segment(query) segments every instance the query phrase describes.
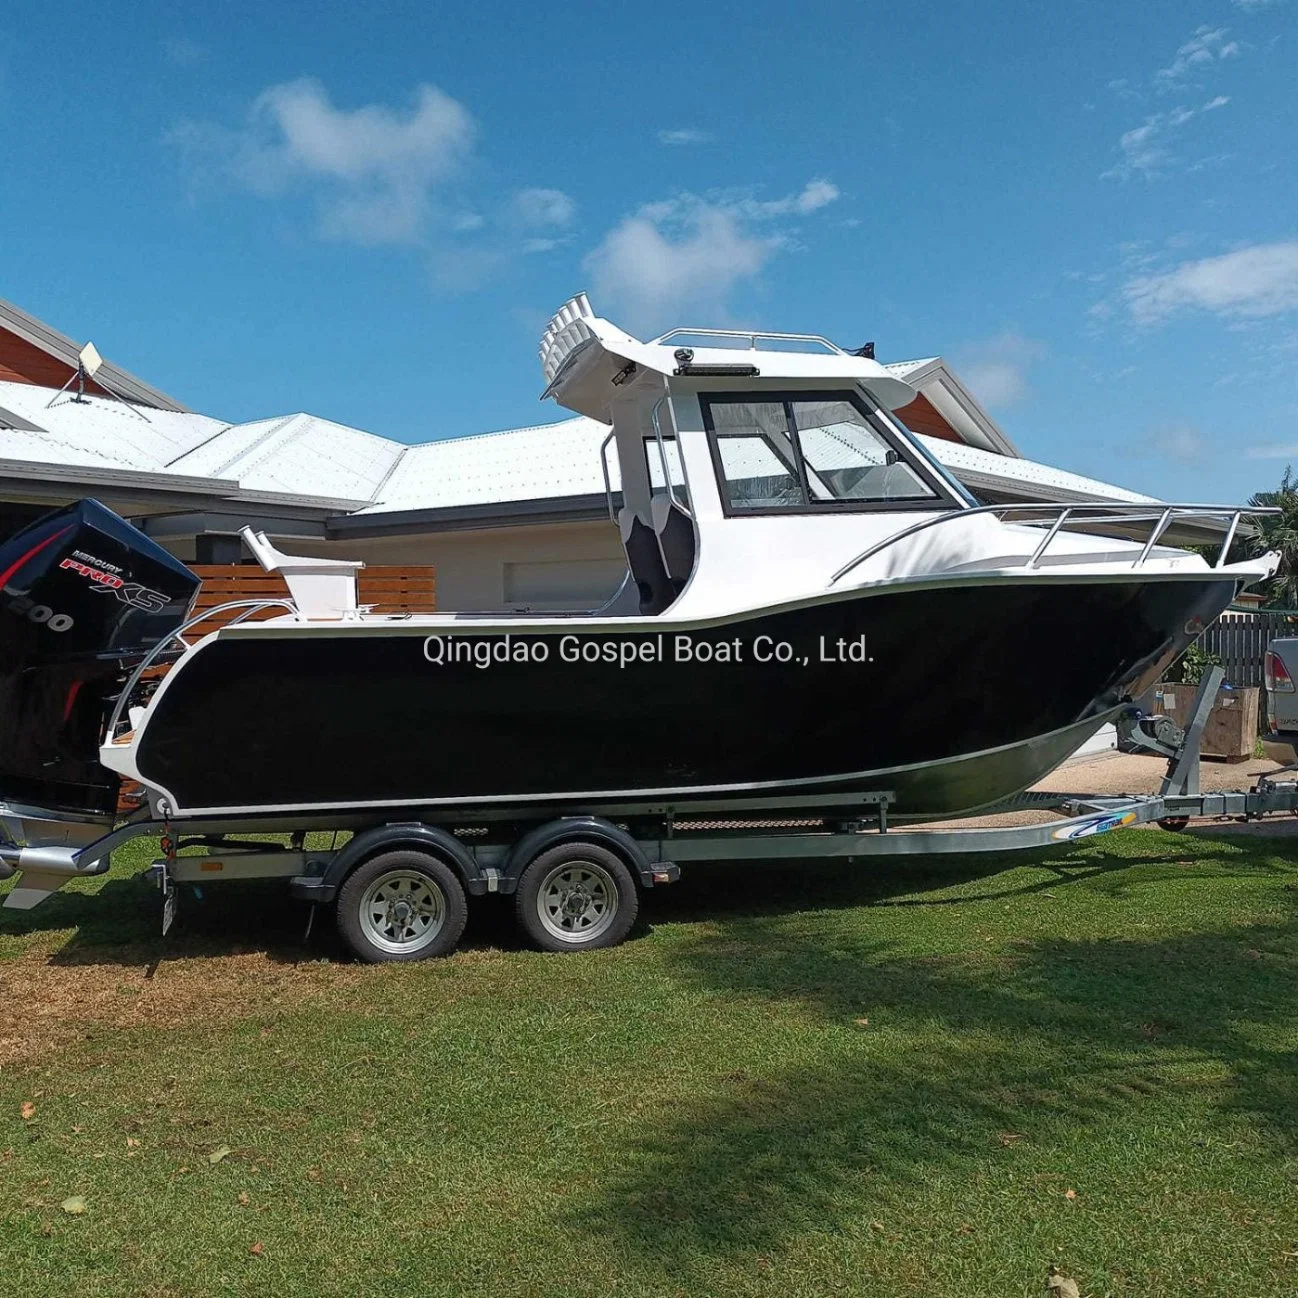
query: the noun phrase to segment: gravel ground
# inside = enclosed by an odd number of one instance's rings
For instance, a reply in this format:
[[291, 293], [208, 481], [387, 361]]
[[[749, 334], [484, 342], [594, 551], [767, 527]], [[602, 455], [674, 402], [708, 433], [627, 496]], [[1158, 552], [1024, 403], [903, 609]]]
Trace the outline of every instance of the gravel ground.
[[[1111, 752], [1065, 763], [1033, 788], [1039, 791], [1085, 792], [1104, 795], [1157, 793], [1167, 770], [1167, 760], [1156, 756]], [[1278, 763], [1265, 759], [1256, 759], [1235, 763], [1206, 759], [1200, 762], [1200, 785], [1204, 793], [1250, 789], [1260, 774], [1278, 769]]]
[[[1157, 794], [1168, 767], [1165, 758], [1109, 752], [1068, 761], [1033, 787], [1033, 791], [1100, 795]], [[1207, 759], [1200, 762], [1200, 785], [1202, 792], [1243, 791], [1252, 788], [1259, 775], [1280, 769], [1278, 763], [1265, 758], [1236, 763]], [[1265, 821], [1245, 824], [1202, 818], [1192, 822], [1191, 831], [1278, 834], [1298, 834], [1298, 818], [1278, 815]], [[918, 828], [965, 826], [987, 828], [1043, 823], [1059, 818], [1051, 811], [1025, 811], [939, 822]]]

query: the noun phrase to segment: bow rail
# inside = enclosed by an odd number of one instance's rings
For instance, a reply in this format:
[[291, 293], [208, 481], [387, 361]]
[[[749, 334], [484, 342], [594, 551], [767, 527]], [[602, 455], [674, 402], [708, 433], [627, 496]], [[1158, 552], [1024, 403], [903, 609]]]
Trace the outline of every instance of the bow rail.
[[1133, 570], [1146, 562], [1158, 541], [1172, 523], [1190, 519], [1229, 519], [1214, 567], [1223, 567], [1242, 518], [1279, 514], [1277, 507], [1232, 507], [1191, 504], [1181, 505], [1105, 502], [1089, 504], [1047, 504], [1033, 503], [983, 506], [946, 512], [919, 522], [872, 545], [835, 572], [828, 583], [831, 587], [845, 576], [882, 551], [925, 530], [974, 515], [990, 515], [1006, 522], [1006, 515], [1014, 515], [1014, 522], [1045, 525], [1045, 533], [1040, 543], [1022, 565], [1030, 571], [1037, 568], [1050, 545], [1068, 521], [1094, 524], [1148, 522], [1153, 525], [1142, 549], [1132, 564]]

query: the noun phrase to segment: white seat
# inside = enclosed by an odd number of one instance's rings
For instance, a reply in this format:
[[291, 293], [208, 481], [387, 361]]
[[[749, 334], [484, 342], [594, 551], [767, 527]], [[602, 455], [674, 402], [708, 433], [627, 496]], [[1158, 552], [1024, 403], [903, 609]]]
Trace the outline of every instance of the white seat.
[[280, 572], [288, 586], [291, 597], [301, 616], [309, 620], [329, 620], [356, 615], [358, 610], [356, 572], [365, 565], [360, 561], [285, 554], [277, 550], [264, 533], [254, 533], [250, 527], [243, 527], [239, 533], [254, 556], [265, 570]]

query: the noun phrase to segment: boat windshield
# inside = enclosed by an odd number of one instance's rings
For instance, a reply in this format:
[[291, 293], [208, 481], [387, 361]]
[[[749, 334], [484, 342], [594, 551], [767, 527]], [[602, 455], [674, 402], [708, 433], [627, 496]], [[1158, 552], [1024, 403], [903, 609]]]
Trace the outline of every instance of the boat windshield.
[[928, 466], [868, 419], [849, 393], [804, 394], [757, 400], [741, 395], [701, 398], [719, 483], [728, 512], [747, 512], [931, 506], [941, 497]]

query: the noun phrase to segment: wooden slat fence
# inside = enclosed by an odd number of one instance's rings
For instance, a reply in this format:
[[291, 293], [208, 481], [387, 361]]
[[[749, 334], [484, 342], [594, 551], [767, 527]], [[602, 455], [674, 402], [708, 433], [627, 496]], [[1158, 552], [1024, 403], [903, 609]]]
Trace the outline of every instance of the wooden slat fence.
[[[433, 612], [436, 607], [436, 581], [432, 566], [366, 566], [358, 571], [358, 602], [363, 606], [372, 606], [375, 613]], [[190, 565], [203, 582], [194, 606], [195, 614], [235, 600], [262, 599], [288, 599], [288, 590], [281, 574], [269, 573], [254, 565]], [[218, 615], [194, 628], [196, 632], [204, 634], [232, 621], [242, 609]], [[272, 608], [253, 615], [252, 620], [282, 615], [284, 609]]]
[[1203, 649], [1219, 658], [1225, 670], [1227, 683], [1238, 687], [1263, 686], [1263, 661], [1266, 650], [1273, 639], [1298, 636], [1298, 614], [1261, 610], [1255, 612], [1231, 610], [1225, 613], [1203, 633], [1198, 642]]

